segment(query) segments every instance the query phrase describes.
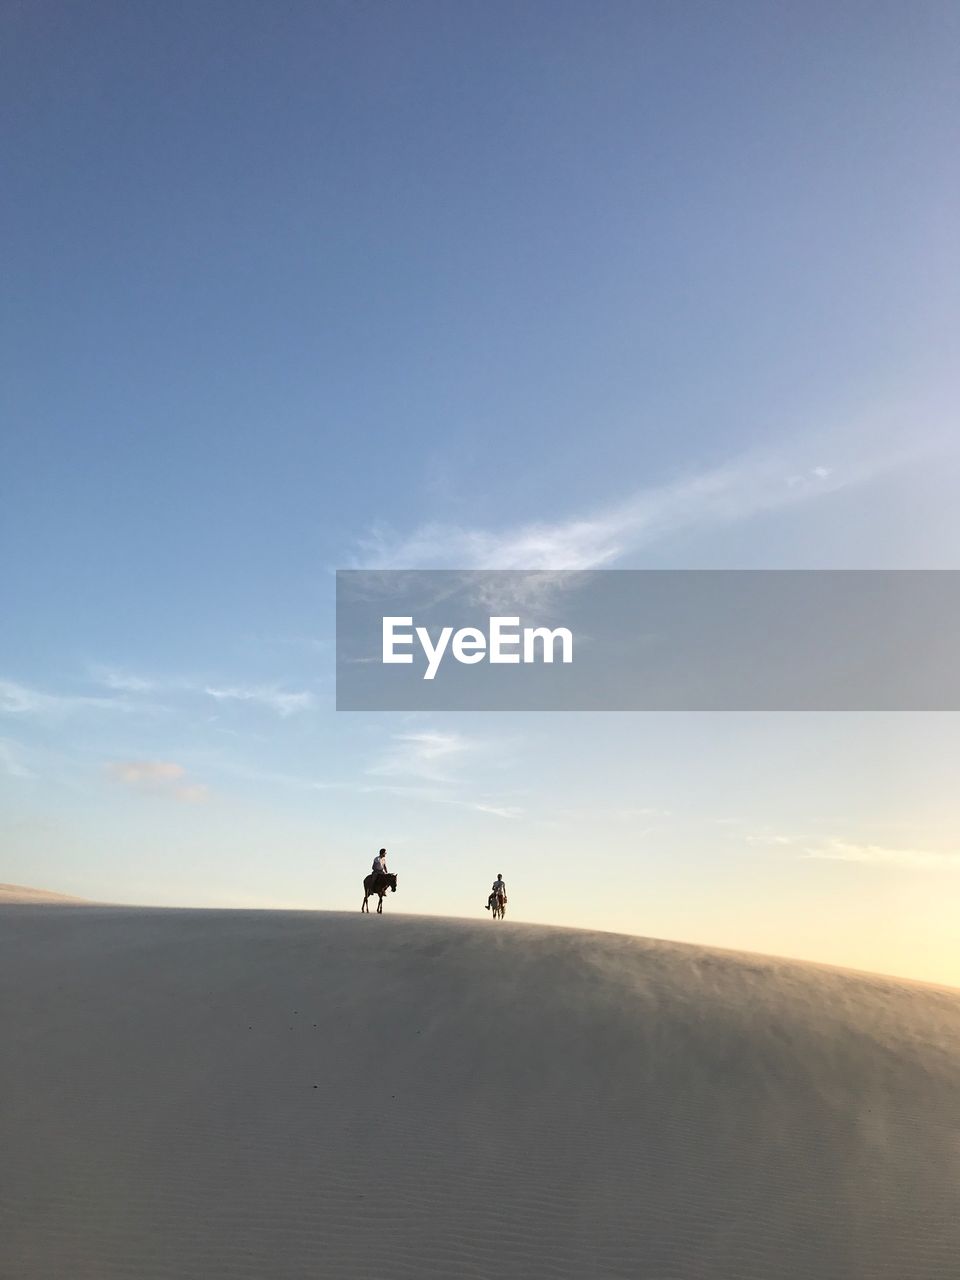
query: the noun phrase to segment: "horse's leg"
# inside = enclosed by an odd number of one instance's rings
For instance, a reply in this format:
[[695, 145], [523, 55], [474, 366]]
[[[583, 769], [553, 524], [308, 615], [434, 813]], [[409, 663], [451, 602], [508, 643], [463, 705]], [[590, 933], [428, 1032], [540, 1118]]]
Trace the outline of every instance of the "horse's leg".
[[361, 912], [369, 912], [367, 901], [368, 895], [365, 895], [362, 904], [361, 908]]
[[378, 910], [378, 914], [383, 914], [383, 904], [384, 896], [382, 892], [379, 896]]

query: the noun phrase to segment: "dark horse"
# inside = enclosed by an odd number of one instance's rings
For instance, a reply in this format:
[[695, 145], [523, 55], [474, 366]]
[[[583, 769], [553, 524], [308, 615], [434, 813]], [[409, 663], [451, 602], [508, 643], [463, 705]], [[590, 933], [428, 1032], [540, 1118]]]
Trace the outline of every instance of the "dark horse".
[[397, 886], [397, 875], [393, 873], [372, 873], [366, 876], [363, 883], [365, 894], [360, 911], [369, 913], [368, 898], [374, 894], [378, 894], [379, 900], [377, 914], [383, 914], [383, 898], [389, 887], [392, 892], [396, 892]]

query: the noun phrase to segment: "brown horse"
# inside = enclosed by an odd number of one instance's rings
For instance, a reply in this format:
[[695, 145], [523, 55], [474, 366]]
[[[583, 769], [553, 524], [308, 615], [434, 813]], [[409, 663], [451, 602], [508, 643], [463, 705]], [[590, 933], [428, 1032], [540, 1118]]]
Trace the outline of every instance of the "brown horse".
[[492, 912], [492, 918], [496, 919], [498, 918], [503, 919], [505, 916], [506, 895], [501, 891], [491, 894]]
[[372, 873], [366, 876], [363, 883], [365, 894], [360, 911], [369, 913], [368, 898], [374, 894], [378, 895], [379, 899], [377, 913], [382, 915], [383, 909], [383, 899], [388, 888], [395, 893], [397, 888], [397, 875], [393, 873]]

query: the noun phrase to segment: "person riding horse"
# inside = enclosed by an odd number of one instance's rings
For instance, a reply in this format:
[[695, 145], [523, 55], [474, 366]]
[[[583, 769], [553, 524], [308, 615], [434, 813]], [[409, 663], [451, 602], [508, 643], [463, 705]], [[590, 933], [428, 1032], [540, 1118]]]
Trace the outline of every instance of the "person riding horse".
[[506, 891], [506, 886], [502, 877], [502, 873], [498, 873], [498, 877], [494, 882], [485, 909], [489, 910], [494, 907], [498, 898], [501, 898], [505, 904], [507, 900]]
[[381, 848], [373, 861], [371, 873], [364, 880], [364, 897], [361, 909], [364, 913], [370, 911], [367, 904], [370, 896], [377, 896], [379, 900], [377, 911], [379, 915], [383, 913], [383, 899], [388, 890], [396, 893], [397, 883], [397, 878], [396, 874], [388, 872], [386, 862], [386, 849]]
[[373, 874], [376, 878], [374, 882], [375, 886], [379, 884], [382, 877], [388, 874], [386, 859], [387, 852], [385, 848], [381, 848], [372, 863], [372, 870]]

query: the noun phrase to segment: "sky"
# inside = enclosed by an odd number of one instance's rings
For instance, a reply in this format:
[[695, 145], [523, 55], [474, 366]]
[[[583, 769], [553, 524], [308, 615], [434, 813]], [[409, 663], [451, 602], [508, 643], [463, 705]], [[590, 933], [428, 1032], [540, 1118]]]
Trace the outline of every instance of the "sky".
[[353, 714], [334, 711], [334, 571], [339, 568], [960, 568], [958, 405], [958, 9], [949, 3], [380, 3], [10, 3], [0, 6], [0, 238], [4, 283], [0, 315], [0, 879], [110, 901], [202, 906], [358, 909], [363, 873], [382, 844], [401, 883], [386, 909], [478, 917], [497, 871], [508, 881], [511, 917], [774, 953], [960, 985], [956, 714]]

